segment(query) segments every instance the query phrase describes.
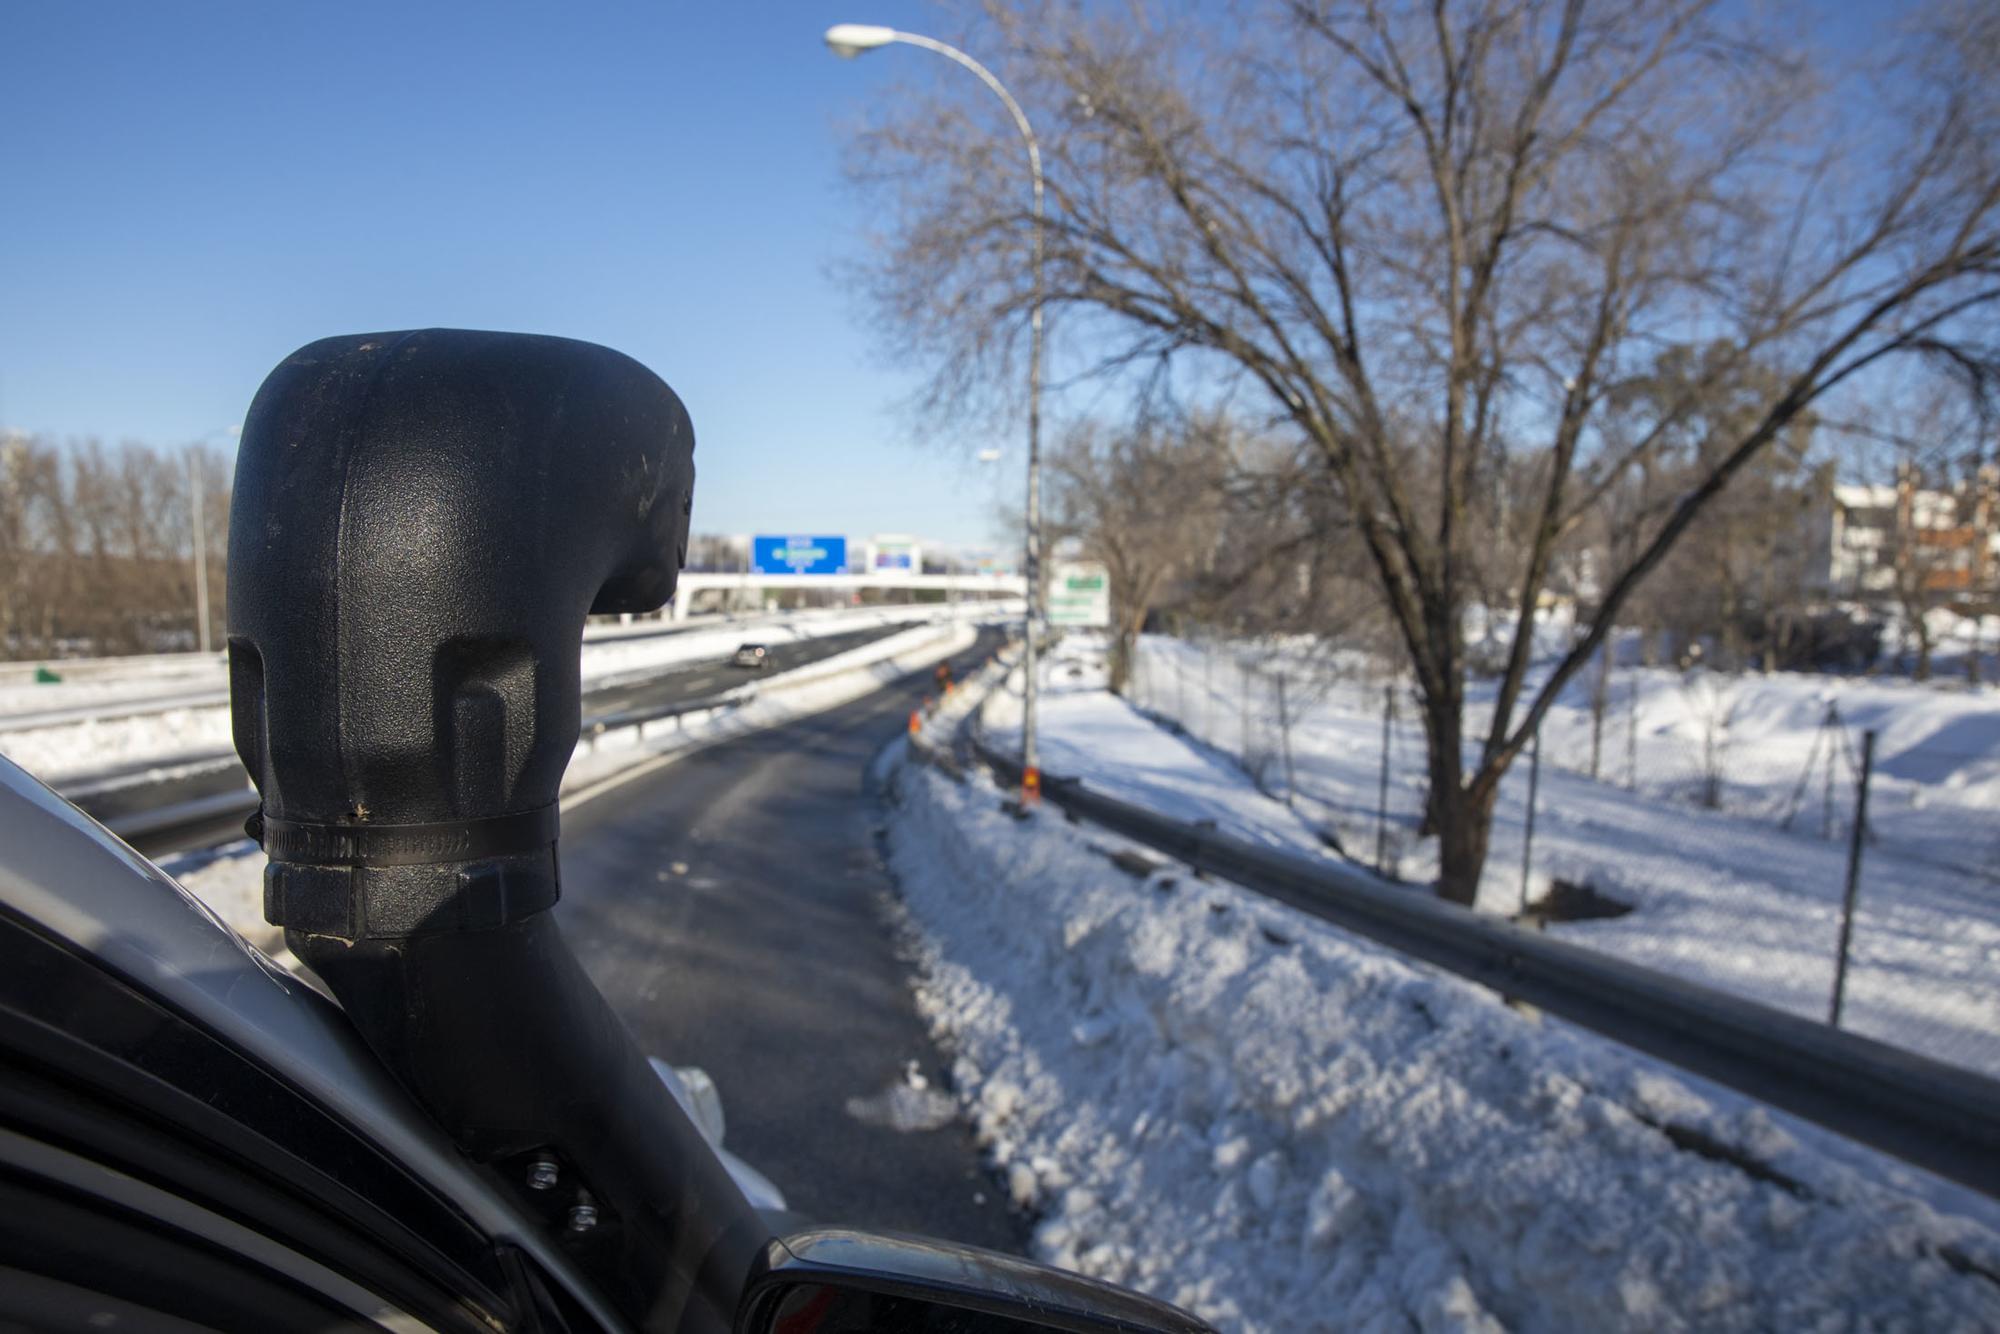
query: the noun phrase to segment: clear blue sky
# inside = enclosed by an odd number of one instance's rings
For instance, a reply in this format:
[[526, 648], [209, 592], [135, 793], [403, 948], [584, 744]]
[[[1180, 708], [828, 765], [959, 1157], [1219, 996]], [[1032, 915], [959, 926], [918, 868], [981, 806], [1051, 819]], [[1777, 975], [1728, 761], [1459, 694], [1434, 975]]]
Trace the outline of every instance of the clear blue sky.
[[0, 424], [54, 436], [178, 443], [240, 420], [261, 377], [290, 349], [321, 335], [437, 325], [547, 332], [610, 344], [655, 368], [687, 401], [698, 433], [698, 531], [908, 532], [969, 544], [992, 538], [994, 500], [1018, 490], [1019, 443], [996, 468], [911, 441], [897, 405], [913, 381], [885, 367], [855, 305], [827, 276], [829, 261], [856, 252], [859, 205], [839, 181], [839, 127], [931, 56], [899, 47], [848, 63], [829, 56], [819, 36], [835, 20], [884, 22], [922, 30], [935, 16], [905, 0], [858, 3], [553, 4], [473, 3], [21, 3], [0, 10], [0, 66], [8, 107], [0, 126]]

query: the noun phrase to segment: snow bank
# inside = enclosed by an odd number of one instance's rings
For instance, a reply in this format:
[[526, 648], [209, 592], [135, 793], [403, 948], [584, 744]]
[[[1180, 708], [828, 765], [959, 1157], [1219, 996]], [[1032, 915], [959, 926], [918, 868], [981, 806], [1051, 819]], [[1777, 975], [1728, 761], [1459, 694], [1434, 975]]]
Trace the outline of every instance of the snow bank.
[[1001, 794], [980, 777], [961, 787], [928, 767], [898, 772], [889, 843], [920, 969], [919, 1008], [951, 1051], [956, 1094], [1015, 1201], [1039, 1215], [1034, 1247], [1042, 1259], [1168, 1297], [1227, 1329], [1928, 1329], [2000, 1327], [2000, 1210], [1576, 1031], [1527, 1019], [1490, 995], [1232, 887], [1166, 868], [1141, 881], [1115, 869], [1105, 855], [1119, 840], [1046, 811], [1022, 824], [1000, 811]]
[[85, 720], [12, 731], [0, 731], [0, 753], [47, 782], [64, 786], [79, 776], [152, 761], [165, 765], [198, 755], [228, 750], [232, 746], [229, 712], [225, 702], [167, 709], [135, 716]]
[[[1107, 691], [1102, 645], [1093, 637], [1072, 635], [1055, 652], [1044, 655], [1037, 730], [1040, 767], [1052, 775], [1086, 775], [1094, 788], [1177, 819], [1213, 822], [1219, 830], [1255, 843], [1313, 856], [1328, 855], [1318, 831], [1307, 821], [1268, 799], [1247, 782], [1241, 768], [1224, 757], [1194, 749], [1183, 739], [1146, 722]], [[1021, 678], [1018, 671], [986, 699], [982, 714], [987, 733], [997, 742], [1018, 749], [1023, 713]]]
[[[1713, 798], [1722, 810], [1777, 822], [1798, 803], [1793, 826], [1803, 835], [1820, 833], [1826, 758], [1832, 753], [1836, 827], [1847, 819], [1862, 732], [1878, 734], [1869, 823], [1884, 844], [1977, 874], [2000, 876], [2000, 691], [1889, 680], [1852, 680], [1785, 673], [1730, 675], [1622, 668], [1609, 682], [1599, 775], [1606, 781], [1663, 800], [1696, 804], [1711, 769], [1717, 782]], [[1546, 757], [1568, 769], [1588, 772], [1591, 680], [1572, 682], [1542, 730]]]

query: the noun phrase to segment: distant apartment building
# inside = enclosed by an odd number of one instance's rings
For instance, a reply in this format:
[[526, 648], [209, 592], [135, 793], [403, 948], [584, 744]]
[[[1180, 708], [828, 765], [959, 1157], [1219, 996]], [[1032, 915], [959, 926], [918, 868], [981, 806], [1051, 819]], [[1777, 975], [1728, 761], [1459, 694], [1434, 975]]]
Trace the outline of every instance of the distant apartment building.
[[1808, 541], [1812, 544], [1810, 592], [1831, 598], [1876, 601], [1896, 596], [1899, 585], [1936, 602], [1991, 603], [2000, 593], [2000, 513], [2000, 468], [1982, 468], [1974, 481], [1952, 489], [1928, 487], [1915, 468], [1901, 468], [1893, 485], [1834, 484], [1814, 514]]

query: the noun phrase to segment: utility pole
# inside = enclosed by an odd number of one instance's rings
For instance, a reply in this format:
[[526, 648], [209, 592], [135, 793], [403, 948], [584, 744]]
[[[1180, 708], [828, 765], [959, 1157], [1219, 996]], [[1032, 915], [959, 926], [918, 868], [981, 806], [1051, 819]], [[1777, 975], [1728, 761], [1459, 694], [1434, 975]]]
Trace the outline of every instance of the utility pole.
[[211, 651], [211, 638], [203, 480], [200, 465], [200, 445], [188, 453], [188, 471], [191, 493], [193, 553], [198, 650], [205, 655]]
[[912, 45], [945, 57], [973, 74], [1002, 101], [1025, 143], [1032, 182], [1033, 246], [1028, 393], [1028, 442], [1025, 559], [1027, 587], [1024, 664], [1025, 682], [1022, 760], [1022, 801], [1037, 800], [1040, 789], [1037, 737], [1038, 691], [1038, 642], [1044, 623], [1040, 518], [1041, 490], [1039, 439], [1044, 328], [1045, 262], [1044, 180], [1039, 143], [1020, 104], [993, 73], [967, 53], [936, 39], [879, 25], [839, 24], [826, 31], [825, 41], [832, 53], [847, 60], [891, 44]]

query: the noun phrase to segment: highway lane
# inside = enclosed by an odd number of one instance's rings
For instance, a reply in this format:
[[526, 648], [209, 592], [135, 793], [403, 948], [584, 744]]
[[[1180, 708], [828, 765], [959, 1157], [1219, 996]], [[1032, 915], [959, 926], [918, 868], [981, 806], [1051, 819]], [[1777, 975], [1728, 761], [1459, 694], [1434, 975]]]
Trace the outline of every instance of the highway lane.
[[[0, 732], [28, 730], [82, 722], [109, 721], [176, 710], [219, 706], [228, 704], [227, 686], [206, 681], [194, 685], [182, 684], [170, 690], [89, 703], [0, 714]], [[731, 623], [722, 619], [678, 623], [650, 629], [608, 628], [597, 633], [585, 632], [584, 645], [616, 647], [698, 631], [728, 631]], [[783, 637], [789, 628], [781, 615], [742, 618], [739, 627], [745, 642], [763, 642], [762, 635]], [[867, 630], [847, 637], [850, 648], [855, 642], [866, 642]], [[219, 664], [209, 675], [220, 678], [226, 673]], [[187, 675], [201, 675], [192, 669]]]
[[[664, 708], [701, 701], [781, 672], [805, 667], [902, 631], [916, 622], [901, 622], [811, 639], [763, 641], [746, 635], [746, 642], [768, 642], [774, 667], [760, 671], [732, 668], [725, 657], [691, 662], [636, 679], [588, 691], [583, 698], [584, 717], [648, 708]], [[93, 817], [110, 823], [141, 812], [244, 792], [250, 779], [227, 751], [134, 763], [120, 767], [135, 776], [173, 765], [182, 772], [157, 782], [106, 782], [98, 775], [86, 786], [63, 784], [58, 790]], [[150, 832], [126, 835], [138, 851], [157, 858], [239, 836], [244, 812], [238, 811]]]
[[[869, 761], [897, 734], [932, 679], [927, 671], [829, 712], [702, 750], [563, 814], [561, 924], [587, 967], [649, 1052], [710, 1071], [724, 1096], [728, 1145], [773, 1178], [795, 1209], [821, 1221], [912, 1231], [1018, 1252], [1027, 1236], [982, 1168], [966, 1128], [955, 1119], [931, 1129], [893, 1129], [881, 1114], [912, 1061], [934, 1090], [944, 1087], [944, 1066], [916, 1013], [881, 903], [892, 888], [874, 839], [879, 813], [863, 782]], [[1000, 642], [990, 633], [957, 661], [961, 674]]]
[[[45, 665], [66, 679], [91, 680], [121, 672], [134, 673], [146, 667], [159, 667], [162, 679], [182, 678], [181, 685], [147, 694], [123, 695], [102, 702], [0, 713], [0, 732], [143, 715], [178, 708], [210, 707], [228, 703], [225, 656], [186, 653], [119, 659], [48, 660]], [[583, 635], [585, 645], [605, 644], [617, 646], [697, 631], [727, 630], [733, 622], [748, 630], [783, 618], [778, 613], [737, 617], [704, 616], [677, 623], [624, 625], [608, 622], [587, 624]], [[0, 664], [0, 671], [20, 678], [6, 681], [7, 686], [28, 684], [36, 662]]]
[[746, 630], [743, 642], [766, 644], [771, 665], [761, 670], [733, 667], [726, 656], [694, 663], [673, 672], [588, 690], [583, 699], [584, 717], [652, 707], [666, 707], [708, 698], [745, 684], [753, 684], [767, 676], [804, 667], [910, 628], [919, 622], [909, 621], [801, 640], [765, 638]]

